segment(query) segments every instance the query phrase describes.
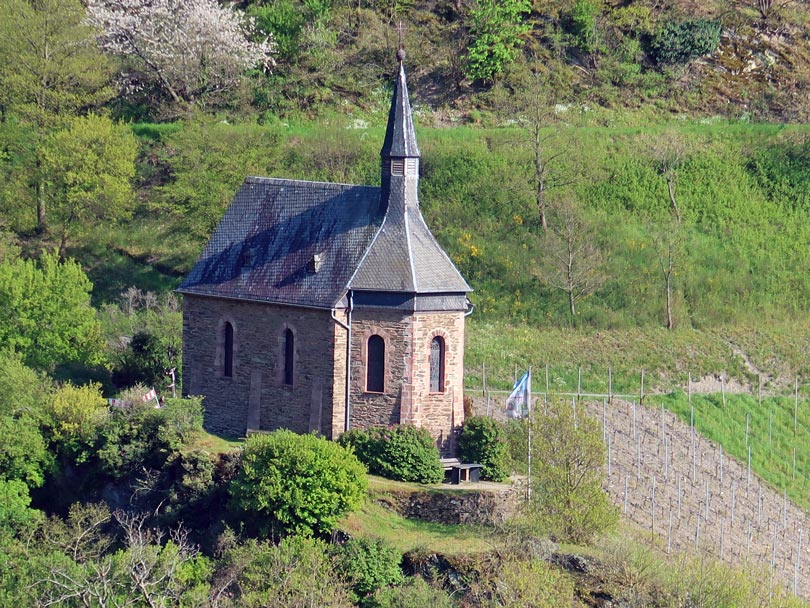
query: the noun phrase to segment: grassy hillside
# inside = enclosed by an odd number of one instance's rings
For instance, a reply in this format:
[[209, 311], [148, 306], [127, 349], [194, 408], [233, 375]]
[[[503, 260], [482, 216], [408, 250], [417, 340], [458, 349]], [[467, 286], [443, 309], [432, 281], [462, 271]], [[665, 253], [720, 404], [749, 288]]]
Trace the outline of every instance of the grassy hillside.
[[[565, 293], [548, 286], [549, 241], [541, 226], [530, 183], [533, 159], [523, 132], [513, 128], [418, 129], [423, 155], [422, 204], [428, 223], [475, 290], [472, 296], [478, 320], [524, 322], [543, 327], [565, 326], [611, 328], [663, 325], [665, 284], [661, 266], [664, 245], [672, 245], [672, 313], [675, 326], [701, 328], [771, 319], [787, 319], [805, 311], [810, 297], [810, 252], [805, 245], [810, 239], [810, 132], [809, 128], [771, 125], [679, 123], [649, 128], [597, 126], [603, 116], [598, 113], [572, 116], [545, 131], [549, 171], [566, 186], [548, 190], [549, 208], [573, 200], [581, 211], [581, 237], [598, 247], [600, 283], [591, 295], [578, 298], [576, 317], [570, 317]], [[73, 251], [91, 269], [99, 290], [111, 297], [134, 279], [153, 289], [162, 284], [157, 276], [130, 277], [123, 255], [139, 266], [147, 264], [170, 278], [162, 283], [170, 287], [188, 270], [246, 173], [356, 183], [378, 183], [378, 151], [382, 127], [347, 129], [347, 122], [336, 119], [328, 124], [268, 125], [189, 122], [149, 140], [146, 125], [135, 128], [142, 138], [140, 209], [132, 223], [98, 230]], [[667, 184], [656, 145], [670, 140], [682, 150], [677, 167], [677, 201], [682, 223], [673, 223]], [[31, 215], [13, 217], [16, 229], [30, 229]], [[108, 270], [121, 266], [120, 275]]]

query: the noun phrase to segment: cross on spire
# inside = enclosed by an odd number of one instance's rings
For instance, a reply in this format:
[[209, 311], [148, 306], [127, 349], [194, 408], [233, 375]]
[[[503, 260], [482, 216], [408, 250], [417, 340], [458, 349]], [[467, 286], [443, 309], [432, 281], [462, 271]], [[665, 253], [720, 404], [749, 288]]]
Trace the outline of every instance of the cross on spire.
[[404, 33], [406, 29], [401, 19], [396, 28], [395, 28], [398, 34], [398, 49], [404, 49]]

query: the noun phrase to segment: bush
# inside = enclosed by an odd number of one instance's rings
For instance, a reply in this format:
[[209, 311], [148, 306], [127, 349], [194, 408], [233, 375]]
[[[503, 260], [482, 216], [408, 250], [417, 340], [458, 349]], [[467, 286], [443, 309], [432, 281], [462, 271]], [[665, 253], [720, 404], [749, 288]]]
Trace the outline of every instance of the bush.
[[465, 420], [459, 443], [460, 455], [464, 462], [483, 464], [481, 472], [483, 478], [493, 481], [504, 481], [508, 476], [508, 447], [505, 440], [503, 427], [492, 418], [484, 416], [474, 416]]
[[278, 544], [250, 540], [227, 549], [221, 559], [217, 560], [218, 571], [214, 578], [220, 581], [227, 581], [223, 588], [223, 597], [233, 597], [235, 602], [226, 604], [248, 608], [262, 608], [270, 606], [317, 606], [321, 608], [350, 608], [353, 604], [348, 600], [347, 593], [326, 553], [326, 547], [323, 542], [315, 539], [294, 536], [285, 538]]
[[248, 438], [243, 451], [240, 471], [231, 484], [232, 507], [250, 518], [260, 533], [267, 533], [274, 530], [309, 535], [330, 532], [342, 515], [359, 507], [365, 494], [366, 484], [365, 469], [358, 459], [345, 447], [313, 435], [299, 435], [287, 430], [279, 430], [268, 434], [254, 435]]
[[355, 538], [336, 548], [334, 552], [336, 559], [337, 570], [351, 584], [355, 602], [363, 606], [368, 605], [364, 598], [385, 587], [402, 585], [404, 578], [400, 565], [402, 556], [395, 548], [388, 545], [380, 539], [371, 539]]
[[403, 586], [383, 589], [377, 592], [373, 597], [368, 599], [368, 606], [375, 608], [452, 608], [456, 605], [446, 593], [429, 585], [421, 578], [415, 577], [408, 584]]
[[716, 49], [720, 41], [721, 27], [719, 22], [705, 19], [693, 19], [680, 22], [667, 22], [656, 32], [651, 42], [651, 58], [660, 65], [670, 65], [685, 64]]
[[100, 447], [97, 454], [103, 469], [115, 476], [121, 476], [143, 467], [161, 469], [169, 456], [191, 440], [202, 430], [202, 398], [166, 399], [163, 407], [157, 410], [152, 403], [144, 403], [140, 397], [148, 391], [145, 387], [136, 388], [118, 396], [131, 403], [127, 407], [114, 407], [110, 417], [100, 430]]
[[445, 475], [439, 459], [439, 452], [428, 430], [410, 425], [400, 425], [389, 428], [374, 428], [367, 430], [353, 430], [343, 434], [339, 440], [341, 445], [353, 447], [356, 455], [368, 468], [370, 473], [395, 480], [428, 484], [441, 482]]
[[591, 417], [581, 414], [575, 415], [570, 405], [562, 401], [548, 403], [546, 413], [534, 412], [532, 456], [533, 454], [532, 496], [527, 506], [530, 517], [560, 542], [587, 543], [597, 533], [613, 527], [618, 519], [618, 513], [602, 487], [603, 473], [606, 451], [597, 422]]

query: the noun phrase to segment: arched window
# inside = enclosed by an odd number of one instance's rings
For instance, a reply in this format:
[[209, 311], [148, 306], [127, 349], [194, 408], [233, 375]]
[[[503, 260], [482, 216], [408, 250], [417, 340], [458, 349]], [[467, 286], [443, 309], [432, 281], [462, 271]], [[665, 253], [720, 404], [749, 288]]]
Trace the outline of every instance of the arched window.
[[284, 332], [283, 380], [285, 385], [293, 385], [294, 371], [294, 335], [291, 329], [287, 328]]
[[223, 330], [224, 332], [224, 341], [223, 374], [224, 377], [233, 377], [233, 366], [234, 334], [233, 325], [229, 322], [225, 322]]
[[384, 392], [385, 356], [385, 343], [383, 338], [378, 335], [373, 335], [369, 337], [367, 345], [367, 379], [366, 390], [369, 392]]
[[430, 392], [444, 392], [445, 388], [445, 347], [444, 338], [437, 336], [431, 340], [430, 359]]

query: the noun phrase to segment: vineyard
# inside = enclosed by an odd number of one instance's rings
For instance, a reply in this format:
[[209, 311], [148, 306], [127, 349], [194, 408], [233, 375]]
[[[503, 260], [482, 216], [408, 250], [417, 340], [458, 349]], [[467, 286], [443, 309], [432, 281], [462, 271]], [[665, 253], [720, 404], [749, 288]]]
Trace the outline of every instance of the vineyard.
[[[665, 408], [661, 397], [659, 403], [640, 405], [635, 401], [586, 398], [568, 397], [574, 416], [591, 415], [600, 421], [607, 451], [606, 488], [625, 518], [652, 533], [652, 539], [667, 552], [704, 551], [727, 562], [764, 572], [771, 585], [783, 585], [802, 597], [810, 596], [810, 571], [807, 553], [810, 542], [803, 531], [810, 530], [808, 515], [788, 496], [796, 496], [797, 502], [804, 502], [803, 451], [797, 467], [795, 446], [803, 442], [792, 431], [793, 415], [803, 411], [776, 400], [766, 400], [753, 424], [750, 412], [741, 411], [740, 404], [757, 409], [756, 397], [746, 401], [730, 395], [726, 410], [720, 405], [712, 411], [707, 396], [695, 396], [695, 404], [676, 413]], [[507, 392], [493, 391], [473, 399], [476, 412], [501, 417]], [[703, 427], [715, 435], [717, 418], [726, 422], [723, 445], [700, 434]], [[542, 409], [545, 395], [533, 395], [534, 407]], [[764, 465], [765, 461], [782, 473], [779, 477]], [[767, 481], [757, 473], [764, 468]], [[802, 434], [805, 428], [799, 423], [796, 430]], [[764, 427], [761, 421], [763, 417], [769, 421]]]

